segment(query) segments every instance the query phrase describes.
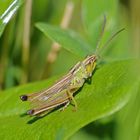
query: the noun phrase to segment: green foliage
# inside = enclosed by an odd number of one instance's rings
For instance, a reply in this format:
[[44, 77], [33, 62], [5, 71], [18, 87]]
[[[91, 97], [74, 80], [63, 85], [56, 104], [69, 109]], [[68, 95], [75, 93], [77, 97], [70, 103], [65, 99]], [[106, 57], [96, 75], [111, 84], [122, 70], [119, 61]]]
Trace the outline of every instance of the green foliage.
[[[138, 88], [136, 88], [134, 93], [132, 94], [134, 94], [131, 99], [129, 103], [129, 104], [126, 105], [123, 110], [119, 111], [121, 112], [119, 113], [117, 118], [118, 128], [116, 131], [116, 136], [115, 134], [116, 139], [122, 140], [124, 139], [131, 140], [135, 139], [135, 140], [139, 139], [140, 125], [140, 112], [139, 108], [140, 104], [140, 96], [139, 91], [140, 87], [138, 82]], [[127, 133], [129, 132], [131, 131], [131, 133]]]
[[24, 0], [11, 0], [13, 1], [9, 0], [5, 0], [7, 1], [0, 1], [1, 8], [0, 9], [0, 36], [1, 36], [4, 30], [4, 29], [10, 20], [17, 11], [22, 4]]
[[118, 110], [127, 103], [130, 96], [133, 92], [133, 88], [134, 88], [137, 81], [133, 82], [135, 78], [134, 76], [130, 79], [131, 71], [127, 70], [135, 63], [129, 59], [125, 61], [118, 61], [103, 65], [103, 66], [96, 70], [92, 78], [91, 84], [86, 83], [82, 89], [78, 93], [75, 98], [78, 104], [78, 110], [75, 112], [72, 111], [73, 107], [72, 105], [62, 112], [58, 110], [53, 112], [45, 117], [38, 119], [31, 117], [22, 115], [29, 109], [29, 105], [20, 101], [19, 96], [24, 93], [36, 91], [49, 86], [54, 82], [54, 78], [46, 81], [28, 85], [23, 86], [8, 90], [4, 92], [0, 95], [0, 126], [0, 131], [4, 133], [0, 133], [0, 138], [3, 139], [7, 138], [8, 139], [30, 139], [32, 136], [32, 139], [46, 139], [50, 140], [58, 138], [64, 139], [69, 137], [75, 132], [83, 126], [93, 121], [106, 116], [110, 115]]
[[[56, 61], [49, 67], [51, 72], [49, 73], [52, 77], [47, 80], [20, 86], [21, 78], [24, 70], [22, 66], [23, 40], [23, 23], [25, 8], [24, 0], [5, 0], [0, 2], [0, 36], [3, 35], [0, 41], [0, 86], [5, 90], [0, 92], [0, 139], [13, 140], [35, 139], [48, 140], [59, 139], [61, 140], [71, 138], [72, 140], [77, 139], [91, 139], [104, 140], [108, 139], [123, 140], [135, 140], [139, 138], [140, 122], [140, 117], [139, 107], [140, 103], [139, 90], [139, 79], [138, 68], [134, 65], [139, 65], [139, 61], [128, 59], [132, 56], [129, 52], [133, 50], [131, 43], [132, 38], [128, 40], [129, 33], [129, 29], [119, 35], [117, 39], [107, 48], [100, 61], [107, 57], [113, 62], [106, 61], [103, 63], [97, 65], [97, 69], [93, 72], [92, 81], [91, 82], [86, 82], [83, 87], [79, 90], [75, 96], [75, 98], [78, 104], [78, 109], [76, 112], [72, 111], [74, 107], [70, 105], [62, 112], [57, 110], [41, 118], [32, 117], [25, 115], [26, 111], [32, 106], [27, 102], [22, 102], [19, 98], [21, 94], [36, 92], [51, 86], [57, 79], [62, 77], [57, 75], [65, 72], [80, 60], [83, 60], [85, 56], [94, 53], [102, 28], [104, 14], [107, 18], [107, 22], [104, 35], [101, 41], [101, 47], [105, 43], [110, 36], [121, 28], [126, 27], [126, 23], [122, 23], [121, 16], [125, 20], [122, 13], [118, 13], [121, 8], [118, 4], [118, 1], [107, 0], [104, 2], [101, 0], [91, 0], [73, 1], [74, 9], [72, 19], [70, 22], [70, 29], [63, 29], [59, 27], [67, 1], [63, 0], [60, 0], [59, 3], [54, 0], [49, 0], [33, 1], [32, 7], [31, 26], [30, 49], [28, 68], [26, 75], [28, 78], [28, 82], [42, 80], [40, 75], [44, 72], [45, 64], [44, 64], [52, 42], [57, 42], [61, 45], [61, 49]], [[99, 129], [100, 133], [96, 135], [97, 126], [93, 124], [82, 129], [81, 128], [96, 120], [98, 124], [102, 124]], [[112, 122], [108, 132], [105, 132], [107, 126], [107, 122]], [[75, 137], [71, 137], [78, 129], [79, 131]], [[106, 133], [104, 137], [99, 137], [102, 132]], [[17, 87], [9, 89], [5, 89], [16, 85]], [[9, 24], [9, 22], [16, 13], [15, 17]], [[113, 136], [109, 136], [111, 130]], [[50, 37], [51, 41], [45, 37]], [[19, 13], [17, 9], [21, 9]]]

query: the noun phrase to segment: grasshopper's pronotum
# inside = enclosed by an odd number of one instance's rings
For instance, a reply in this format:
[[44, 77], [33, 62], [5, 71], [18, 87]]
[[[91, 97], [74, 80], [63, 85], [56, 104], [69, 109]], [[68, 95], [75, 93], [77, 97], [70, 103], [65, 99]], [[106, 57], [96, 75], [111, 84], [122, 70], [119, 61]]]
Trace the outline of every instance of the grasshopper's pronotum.
[[[45, 113], [49, 112], [55, 108], [60, 105], [64, 105], [62, 109], [66, 108], [71, 101], [72, 100], [75, 106], [75, 109], [77, 109], [77, 104], [73, 96], [73, 95], [79, 88], [83, 86], [83, 85], [86, 80], [87, 79], [91, 77], [96, 65], [96, 62], [98, 58], [97, 52], [93, 55], [87, 56], [83, 61], [79, 62], [64, 76], [53, 85], [49, 88], [39, 92], [30, 94], [28, 95], [24, 95], [20, 96], [21, 100], [24, 101], [30, 101], [34, 106], [34, 108], [28, 111], [27, 114], [32, 115], [39, 115], [45, 112]], [[96, 52], [99, 50], [99, 43], [104, 31], [106, 20], [106, 18], [104, 18], [104, 21], [102, 30], [100, 38], [98, 41], [96, 49]], [[121, 29], [113, 35], [111, 37], [107, 42], [105, 46], [113, 39], [117, 34], [123, 30], [124, 29]]]

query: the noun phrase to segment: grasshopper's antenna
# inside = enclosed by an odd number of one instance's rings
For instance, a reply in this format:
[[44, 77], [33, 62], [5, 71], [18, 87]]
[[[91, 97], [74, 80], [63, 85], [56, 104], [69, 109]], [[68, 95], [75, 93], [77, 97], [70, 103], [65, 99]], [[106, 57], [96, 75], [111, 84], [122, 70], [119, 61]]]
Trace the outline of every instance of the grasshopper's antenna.
[[95, 53], [96, 55], [98, 51], [101, 43], [101, 40], [103, 36], [105, 30], [106, 22], [106, 16], [104, 14], [104, 19], [101, 32], [97, 42]]
[[103, 46], [102, 49], [101, 48], [98, 52], [100, 51], [101, 54], [101, 50], [102, 52], [109, 44], [118, 34], [124, 30], [126, 29], [124, 28], [123, 28], [119, 30], [111, 36]]

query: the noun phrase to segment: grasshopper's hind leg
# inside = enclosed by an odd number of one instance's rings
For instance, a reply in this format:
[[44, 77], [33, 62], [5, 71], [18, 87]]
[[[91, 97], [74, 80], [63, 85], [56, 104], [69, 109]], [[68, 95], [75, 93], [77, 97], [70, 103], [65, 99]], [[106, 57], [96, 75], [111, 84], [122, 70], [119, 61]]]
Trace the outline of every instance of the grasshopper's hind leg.
[[70, 103], [70, 101], [68, 101], [61, 109], [60, 107], [60, 111], [64, 111]]

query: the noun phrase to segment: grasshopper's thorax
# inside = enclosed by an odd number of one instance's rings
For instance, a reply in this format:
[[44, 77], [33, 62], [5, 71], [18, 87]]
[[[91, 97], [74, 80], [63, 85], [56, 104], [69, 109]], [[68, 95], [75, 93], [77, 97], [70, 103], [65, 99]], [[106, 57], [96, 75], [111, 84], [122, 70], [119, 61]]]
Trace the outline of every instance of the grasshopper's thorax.
[[84, 83], [85, 79], [86, 79], [92, 76], [92, 73], [95, 67], [96, 63], [97, 56], [95, 55], [90, 55], [92, 56], [87, 56], [83, 61], [76, 64], [71, 71], [73, 75], [74, 78], [73, 79], [71, 82], [71, 84], [81, 83], [81, 84]]
[[79, 62], [78, 66], [73, 72], [73, 78], [71, 82], [72, 85], [78, 84], [82, 84], [86, 81], [84, 80], [88, 78], [87, 76], [87, 72], [85, 68], [85, 67], [82, 62]]
[[85, 67], [88, 77], [91, 77], [92, 75], [93, 70], [95, 69], [97, 57], [96, 55], [90, 55], [91, 56], [87, 56], [85, 60], [83, 60], [83, 63]]

